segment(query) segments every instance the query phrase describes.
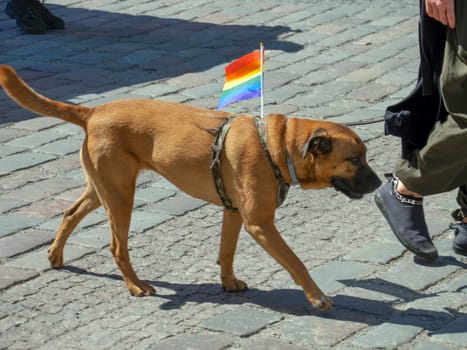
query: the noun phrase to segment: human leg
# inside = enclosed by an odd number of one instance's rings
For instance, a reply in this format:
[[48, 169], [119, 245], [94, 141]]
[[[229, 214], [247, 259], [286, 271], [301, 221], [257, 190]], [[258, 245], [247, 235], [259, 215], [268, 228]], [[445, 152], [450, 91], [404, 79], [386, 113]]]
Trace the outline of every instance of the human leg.
[[467, 118], [458, 116], [448, 116], [445, 122], [442, 123], [438, 122], [429, 137], [426, 145], [420, 151], [416, 152], [417, 160], [416, 164], [411, 164], [405, 160], [400, 160], [396, 166], [395, 174], [410, 191], [417, 193], [423, 196], [448, 192], [464, 185], [467, 178], [467, 158], [463, 152], [467, 143]]
[[[395, 174], [399, 182], [398, 186], [395, 179], [392, 185], [385, 185], [375, 194], [375, 201], [387, 220], [399, 241], [413, 253], [427, 259], [436, 259], [437, 253], [429, 234], [424, 216], [421, 196], [446, 192], [464, 185], [467, 174], [467, 158], [464, 153], [459, 151], [464, 149], [467, 141], [467, 131], [465, 118], [449, 116], [444, 123], [437, 123], [433, 131], [428, 138], [427, 144], [421, 151], [417, 152], [417, 162], [416, 166], [404, 160], [400, 161], [396, 168]], [[467, 196], [461, 191], [458, 199], [462, 208], [467, 208]], [[456, 239], [460, 241], [463, 235], [457, 234]]]

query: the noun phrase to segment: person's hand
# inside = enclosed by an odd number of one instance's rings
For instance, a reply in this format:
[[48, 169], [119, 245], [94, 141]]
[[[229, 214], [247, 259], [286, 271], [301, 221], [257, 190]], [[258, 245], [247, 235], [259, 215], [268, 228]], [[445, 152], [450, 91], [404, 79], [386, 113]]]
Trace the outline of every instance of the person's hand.
[[427, 15], [439, 21], [445, 25], [450, 27], [451, 29], [455, 28], [455, 13], [454, 0], [425, 0], [426, 9]]

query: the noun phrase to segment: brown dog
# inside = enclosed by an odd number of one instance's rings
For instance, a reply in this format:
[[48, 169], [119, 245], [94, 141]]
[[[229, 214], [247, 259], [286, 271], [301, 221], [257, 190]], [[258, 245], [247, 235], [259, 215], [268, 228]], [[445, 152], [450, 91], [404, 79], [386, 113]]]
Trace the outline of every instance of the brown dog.
[[[108, 215], [112, 236], [110, 248], [130, 293], [136, 296], [150, 295], [156, 292], [153, 287], [142, 282], [136, 275], [130, 263], [127, 244], [137, 176], [142, 169], [151, 169], [163, 176], [189, 195], [217, 205], [226, 204], [220, 198], [211, 170], [214, 134], [231, 114], [225, 112], [202, 109], [191, 106], [154, 100], [128, 100], [109, 103], [92, 108], [71, 105], [47, 99], [35, 92], [22, 81], [10, 66], [0, 65], [0, 83], [8, 95], [20, 105], [38, 114], [56, 117], [80, 126], [87, 132], [81, 151], [81, 159], [88, 181], [86, 190], [74, 205], [65, 211], [61, 225], [49, 250], [49, 260], [54, 268], [62, 267], [64, 245], [71, 232], [88, 213], [103, 205]], [[289, 185], [295, 175], [302, 189], [315, 189], [333, 186], [352, 198], [359, 198], [377, 188], [381, 182], [365, 161], [366, 147], [357, 135], [347, 127], [330, 122], [291, 118], [281, 115], [270, 115], [264, 119], [264, 133], [268, 136], [263, 148], [254, 117], [239, 114], [230, 119], [230, 129], [224, 141], [219, 169], [224, 195], [237, 210], [224, 210], [220, 248], [218, 262], [221, 269], [222, 286], [227, 291], [241, 291], [247, 288], [244, 282], [236, 278], [233, 269], [233, 260], [239, 234], [242, 224], [258, 243], [290, 273], [295, 282], [303, 288], [307, 298], [315, 308], [329, 309], [333, 302], [324, 295], [311, 278], [305, 266], [282, 239], [274, 224], [277, 191], [280, 180]]]

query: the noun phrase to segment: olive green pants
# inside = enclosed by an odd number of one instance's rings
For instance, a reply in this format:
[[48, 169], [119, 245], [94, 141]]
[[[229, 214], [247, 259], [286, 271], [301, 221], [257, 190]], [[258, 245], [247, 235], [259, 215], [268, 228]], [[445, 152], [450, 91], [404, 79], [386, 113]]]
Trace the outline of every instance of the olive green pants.
[[397, 163], [395, 174], [409, 189], [422, 195], [428, 195], [446, 192], [459, 188], [457, 200], [463, 210], [467, 211], [467, 118], [460, 116], [453, 116], [449, 115], [444, 123], [438, 122], [429, 137], [426, 145], [417, 154], [418, 166], [410, 166], [409, 162], [405, 160], [401, 160]]
[[445, 122], [438, 122], [429, 136], [427, 143], [422, 149], [416, 152], [417, 165], [404, 160], [398, 162], [395, 173], [408, 189], [423, 195], [427, 195], [446, 192], [458, 188], [457, 200], [463, 212], [467, 217], [467, 20], [467, 1], [457, 0], [455, 4], [456, 10], [456, 29], [447, 29], [447, 37], [440, 80], [441, 90], [445, 106], [449, 114]]

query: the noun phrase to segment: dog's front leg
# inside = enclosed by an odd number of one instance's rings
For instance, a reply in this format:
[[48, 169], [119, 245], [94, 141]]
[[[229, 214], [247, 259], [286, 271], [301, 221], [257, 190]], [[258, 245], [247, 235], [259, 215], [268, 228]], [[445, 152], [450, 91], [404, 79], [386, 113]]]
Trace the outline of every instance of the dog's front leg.
[[325, 296], [310, 276], [305, 266], [282, 238], [276, 228], [273, 222], [264, 224], [246, 224], [246, 230], [252, 235], [256, 242], [281, 264], [290, 274], [296, 283], [302, 287], [307, 298], [314, 307], [323, 310], [328, 310], [332, 308], [332, 301], [329, 297]]
[[240, 214], [232, 212], [224, 208], [220, 248], [219, 253], [218, 261], [217, 261], [221, 268], [221, 278], [223, 289], [228, 292], [235, 292], [247, 290], [247, 284], [244, 282], [236, 278], [233, 269], [233, 261], [239, 235], [243, 221]]

